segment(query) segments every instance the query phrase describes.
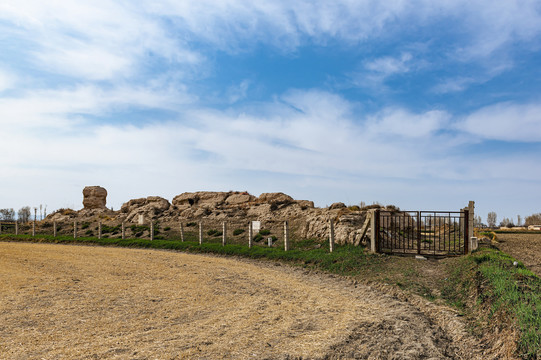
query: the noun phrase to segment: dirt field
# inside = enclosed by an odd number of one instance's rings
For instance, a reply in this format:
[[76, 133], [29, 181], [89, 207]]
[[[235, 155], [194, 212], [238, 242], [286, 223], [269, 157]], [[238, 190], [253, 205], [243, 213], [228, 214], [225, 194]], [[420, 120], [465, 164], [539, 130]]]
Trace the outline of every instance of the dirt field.
[[515, 234], [508, 233], [504, 234], [497, 234], [498, 247], [503, 251], [521, 261], [531, 270], [539, 276], [541, 276], [541, 234]]
[[258, 263], [225, 258], [162, 251], [42, 244], [0, 243], [0, 359], [243, 359], [345, 358], [370, 359], [413, 359], [478, 358], [479, 351], [471, 338], [467, 336], [463, 325], [452, 311], [419, 298], [402, 301], [377, 289], [338, 278], [270, 263]]

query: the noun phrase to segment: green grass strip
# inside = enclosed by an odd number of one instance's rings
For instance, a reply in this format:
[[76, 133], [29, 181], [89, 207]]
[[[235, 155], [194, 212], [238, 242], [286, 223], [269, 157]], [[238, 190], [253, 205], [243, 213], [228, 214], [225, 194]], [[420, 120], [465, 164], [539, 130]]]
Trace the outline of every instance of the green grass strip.
[[518, 348], [520, 358], [533, 359], [541, 358], [541, 279], [513, 258], [499, 250], [492, 249], [483, 249], [469, 256], [463, 257], [452, 276], [443, 294], [454, 306], [465, 308], [468, 298], [472, 294], [476, 294], [478, 300], [472, 306], [478, 309], [486, 309], [486, 319], [490, 325], [496, 314], [502, 315], [511, 320], [511, 326], [516, 326], [520, 333]]

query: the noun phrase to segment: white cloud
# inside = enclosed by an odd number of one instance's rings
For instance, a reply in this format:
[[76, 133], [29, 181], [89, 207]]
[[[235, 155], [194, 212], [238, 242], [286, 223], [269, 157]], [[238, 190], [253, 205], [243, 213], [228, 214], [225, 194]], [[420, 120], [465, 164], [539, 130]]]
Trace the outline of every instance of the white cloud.
[[439, 93], [443, 94], [448, 93], [458, 92], [462, 91], [466, 89], [472, 84], [479, 82], [473, 78], [465, 77], [459, 77], [457, 78], [447, 79], [438, 84], [432, 89], [435, 93]]
[[519, 104], [508, 102], [488, 106], [476, 111], [457, 124], [457, 129], [467, 132], [484, 139], [490, 139], [508, 141], [541, 142], [541, 103]]
[[5, 90], [13, 88], [16, 83], [16, 77], [12, 73], [2, 69], [0, 69], [0, 92], [4, 91]]
[[146, 109], [177, 110], [185, 107], [195, 101], [195, 97], [189, 95], [183, 92], [181, 87], [177, 89], [168, 88], [161, 85], [157, 88], [141, 86], [133, 87], [123, 86], [107, 89], [88, 85], [56, 90], [45, 89], [24, 92], [17, 97], [8, 97], [0, 98], [0, 111], [3, 115], [0, 119], [0, 124], [3, 129], [24, 133], [31, 131], [37, 132], [48, 131], [60, 131], [65, 134], [75, 131], [75, 127], [82, 123], [87, 124], [91, 122], [89, 116], [103, 116], [128, 109]]
[[444, 111], [434, 110], [419, 114], [415, 114], [403, 109], [387, 109], [371, 117], [367, 127], [368, 132], [375, 135], [392, 137], [397, 136], [407, 138], [423, 138], [434, 135], [437, 132], [446, 128], [450, 119], [450, 115]]
[[403, 53], [399, 58], [391, 57], [384, 57], [373, 60], [365, 64], [366, 69], [377, 73], [383, 76], [389, 76], [395, 74], [405, 73], [410, 71], [410, 63], [413, 57], [412, 57], [411, 53]]

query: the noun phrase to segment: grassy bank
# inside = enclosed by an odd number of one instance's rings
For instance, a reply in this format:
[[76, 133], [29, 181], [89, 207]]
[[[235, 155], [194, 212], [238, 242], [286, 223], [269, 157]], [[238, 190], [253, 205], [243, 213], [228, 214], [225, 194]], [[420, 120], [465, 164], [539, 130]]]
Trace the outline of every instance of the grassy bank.
[[518, 331], [518, 352], [520, 357], [530, 359], [541, 358], [541, 279], [518, 262], [506, 254], [496, 249], [485, 248], [469, 256], [462, 257], [455, 263], [448, 279], [443, 287], [442, 296], [470, 317], [475, 325], [474, 330], [480, 333], [490, 329], [497, 328], [501, 331], [512, 327]]

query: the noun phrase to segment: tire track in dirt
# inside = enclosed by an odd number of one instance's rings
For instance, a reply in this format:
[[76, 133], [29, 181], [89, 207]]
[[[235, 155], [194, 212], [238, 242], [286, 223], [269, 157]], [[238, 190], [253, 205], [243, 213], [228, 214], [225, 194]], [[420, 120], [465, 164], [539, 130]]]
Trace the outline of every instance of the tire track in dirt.
[[89, 359], [168, 359], [187, 358], [210, 359], [418, 359], [477, 358], [466, 338], [464, 328], [451, 311], [419, 299], [405, 301], [375, 288], [328, 275], [313, 273], [277, 264], [165, 251], [22, 243], [0, 243], [0, 359], [49, 359], [66, 358]]

